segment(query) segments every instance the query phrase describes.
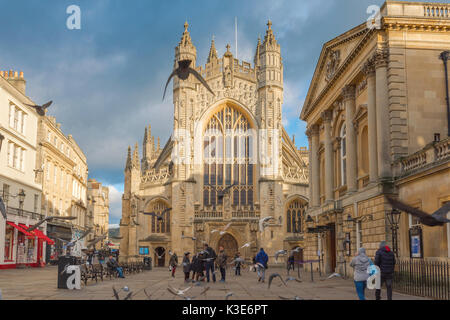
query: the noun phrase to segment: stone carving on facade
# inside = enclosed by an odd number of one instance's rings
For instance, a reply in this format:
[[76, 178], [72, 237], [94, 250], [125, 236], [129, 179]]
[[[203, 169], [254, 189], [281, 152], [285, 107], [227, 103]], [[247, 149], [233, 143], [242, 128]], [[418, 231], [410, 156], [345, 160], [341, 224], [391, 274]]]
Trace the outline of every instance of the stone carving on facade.
[[340, 51], [338, 50], [334, 51], [331, 51], [330, 54], [330, 59], [327, 64], [326, 69], [326, 80], [330, 82], [336, 73], [340, 64]]
[[344, 101], [349, 100], [354, 100], [356, 95], [356, 89], [355, 85], [346, 85], [342, 90], [342, 94]]
[[387, 67], [389, 62], [389, 50], [387, 49], [377, 49], [374, 56], [376, 69], [377, 68], [383, 67]]

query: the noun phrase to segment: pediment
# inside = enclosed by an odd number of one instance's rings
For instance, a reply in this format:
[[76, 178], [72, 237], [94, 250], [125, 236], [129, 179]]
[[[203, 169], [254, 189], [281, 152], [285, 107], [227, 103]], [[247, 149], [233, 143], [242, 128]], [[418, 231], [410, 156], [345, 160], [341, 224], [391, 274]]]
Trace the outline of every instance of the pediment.
[[324, 44], [308, 93], [302, 112], [302, 119], [306, 113], [307, 109], [321, 94], [330, 84], [335, 78], [339, 74], [339, 70], [344, 66], [346, 61], [353, 55], [365, 38], [369, 31], [365, 23], [351, 30]]

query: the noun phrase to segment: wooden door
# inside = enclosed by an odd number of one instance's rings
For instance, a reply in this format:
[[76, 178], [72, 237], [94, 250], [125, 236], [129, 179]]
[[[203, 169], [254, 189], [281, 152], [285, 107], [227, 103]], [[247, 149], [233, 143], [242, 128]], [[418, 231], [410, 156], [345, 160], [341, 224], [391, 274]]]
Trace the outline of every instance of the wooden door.
[[229, 234], [226, 234], [219, 240], [217, 248], [217, 252], [219, 252], [219, 247], [224, 247], [226, 255], [229, 257], [234, 257], [234, 256], [238, 251], [238, 246], [237, 242], [234, 237]]

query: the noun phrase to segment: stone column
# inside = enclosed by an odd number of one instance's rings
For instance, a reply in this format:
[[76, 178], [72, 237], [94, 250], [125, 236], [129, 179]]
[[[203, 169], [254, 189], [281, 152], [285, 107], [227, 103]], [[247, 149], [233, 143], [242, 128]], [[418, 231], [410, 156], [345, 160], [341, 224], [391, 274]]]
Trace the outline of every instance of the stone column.
[[321, 116], [323, 120], [324, 126], [325, 142], [324, 140], [325, 150], [325, 192], [326, 202], [334, 200], [334, 181], [333, 158], [333, 145], [331, 135], [332, 135], [331, 131], [332, 111], [328, 110], [323, 112]]
[[378, 50], [375, 54], [376, 80], [376, 111], [377, 133], [377, 143], [378, 165], [378, 175], [380, 179], [391, 177], [390, 137], [390, 127], [389, 104], [387, 70], [389, 58], [389, 54], [388, 50]]
[[310, 129], [308, 130], [307, 134], [311, 140], [311, 153], [310, 164], [311, 170], [309, 179], [312, 183], [310, 187], [311, 189], [311, 201], [312, 207], [320, 207], [320, 197], [319, 180], [320, 178], [318, 150], [319, 146], [319, 125], [312, 125]]
[[308, 176], [309, 186], [308, 190], [309, 198], [310, 205], [312, 205], [313, 201], [312, 184], [313, 186], [312, 171], [312, 138], [311, 131], [309, 130], [307, 130], [306, 134], [308, 138], [309, 154], [309, 162], [308, 169], [309, 171]]
[[347, 192], [357, 192], [357, 160], [356, 137], [356, 132], [353, 121], [355, 113], [356, 106], [355, 97], [355, 85], [348, 85], [343, 88], [342, 92], [344, 101], [346, 122], [346, 155], [347, 177]]
[[375, 63], [373, 58], [367, 61], [363, 67], [363, 72], [367, 78], [367, 83], [368, 101], [367, 105], [368, 119], [368, 141], [369, 163], [369, 178], [371, 183], [377, 182], [378, 178], [378, 166], [377, 143], [377, 136], [376, 93]]

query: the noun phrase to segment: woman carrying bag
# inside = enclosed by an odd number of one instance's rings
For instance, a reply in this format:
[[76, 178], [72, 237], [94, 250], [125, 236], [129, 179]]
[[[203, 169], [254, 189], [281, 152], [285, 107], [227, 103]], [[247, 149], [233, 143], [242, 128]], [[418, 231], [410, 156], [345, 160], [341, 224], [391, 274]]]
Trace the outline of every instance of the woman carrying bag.
[[365, 300], [365, 291], [367, 284], [367, 280], [369, 276], [367, 272], [368, 267], [374, 263], [370, 259], [366, 254], [366, 250], [364, 248], [360, 248], [357, 255], [353, 259], [350, 264], [351, 267], [354, 268], [354, 280], [356, 291], [360, 300]]

